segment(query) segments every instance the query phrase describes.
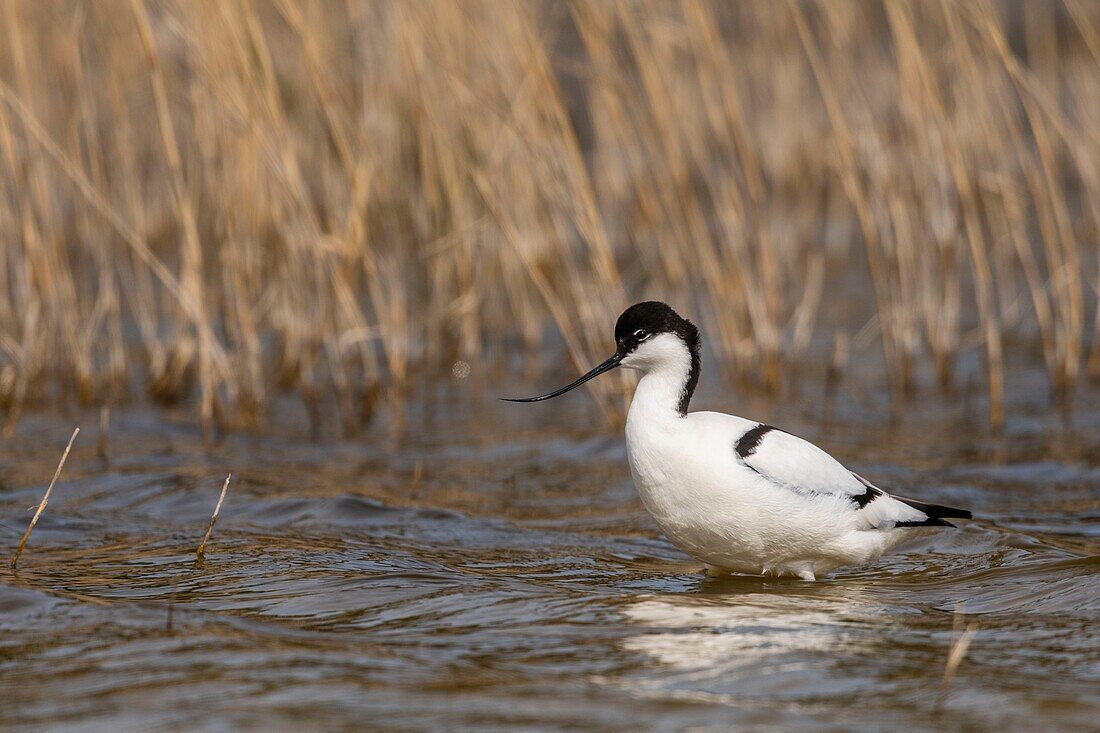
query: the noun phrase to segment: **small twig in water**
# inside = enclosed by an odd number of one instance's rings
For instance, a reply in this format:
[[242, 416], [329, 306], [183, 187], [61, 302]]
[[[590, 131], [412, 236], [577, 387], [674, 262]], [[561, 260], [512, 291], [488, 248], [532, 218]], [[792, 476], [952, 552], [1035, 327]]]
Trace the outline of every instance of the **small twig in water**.
[[165, 633], [171, 635], [173, 632], [173, 616], [175, 601], [175, 591], [169, 597], [167, 608], [166, 623]]
[[978, 629], [978, 623], [970, 623], [966, 625], [965, 631], [962, 630], [965, 605], [960, 603], [956, 607], [953, 625], [952, 643], [949, 650], [937, 701], [937, 710], [942, 709], [945, 705], [949, 688], [957, 670], [967, 652], [971, 642]]
[[232, 473], [226, 478], [214, 510], [202, 541], [197, 550], [198, 561], [203, 562], [205, 555], [205, 547], [209, 539], [217, 519], [229, 485]]
[[60, 475], [75, 439], [80, 431], [79, 427], [74, 430], [66, 447], [53, 477], [27, 528], [20, 541], [17, 548], [10, 561], [10, 566], [13, 571], [17, 568], [18, 561], [33, 529], [37, 523], [48, 502], [54, 486]]

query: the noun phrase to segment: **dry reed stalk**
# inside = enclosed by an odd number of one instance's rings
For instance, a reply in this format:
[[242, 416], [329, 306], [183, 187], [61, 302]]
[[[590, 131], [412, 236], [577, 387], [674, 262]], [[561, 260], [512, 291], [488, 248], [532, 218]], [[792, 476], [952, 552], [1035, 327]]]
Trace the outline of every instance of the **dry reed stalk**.
[[[1042, 175], [1041, 182], [1034, 173], [1027, 178], [1036, 202], [1051, 283], [1057, 328], [1057, 368], [1052, 377], [1054, 392], [1064, 411], [1068, 412], [1071, 406], [1070, 395], [1077, 382], [1083, 348], [1084, 312], [1079, 244], [1075, 241], [1068, 204], [1064, 197], [1061, 181], [1062, 171], [1054, 145], [1051, 127], [1058, 126], [1059, 115], [1051, 102], [1043, 103], [1042, 96], [1036, 92], [1033, 82], [1009, 48], [1007, 41], [995, 19], [995, 13], [987, 3], [981, 2], [973, 14], [977, 16], [974, 22], [982, 27], [1016, 86], [1032, 132]], [[1067, 137], [1067, 143], [1072, 147], [1076, 141]]]
[[[395, 281], [379, 270], [380, 265], [362, 225], [369, 199], [372, 171], [370, 161], [364, 159], [364, 142], [352, 136], [353, 120], [347, 120], [346, 105], [333, 85], [320, 51], [325, 39], [317, 38], [316, 26], [308, 22], [297, 5], [280, 0], [276, 8], [301, 42], [307, 64], [310, 80], [327, 128], [335, 144], [348, 195], [348, 201], [343, 223], [345, 254], [350, 259], [361, 258], [368, 277], [368, 292], [377, 317], [387, 322], [395, 336], [403, 331], [406, 318], [403, 293], [384, 289], [384, 285]], [[332, 316], [337, 322], [334, 333], [327, 334], [324, 339], [331, 373], [344, 417], [346, 433], [352, 430], [351, 385], [343, 367], [344, 358], [337, 334], [365, 330], [367, 326], [358, 305], [350, 279], [354, 271], [352, 267], [339, 267], [333, 258], [324, 258], [322, 265], [333, 295]], [[383, 344], [395, 391], [403, 390], [408, 367], [408, 353], [403, 347], [407, 340], [396, 337]], [[360, 354], [363, 365], [371, 375], [377, 370], [373, 357], [361, 347]]]
[[191, 302], [184, 297], [179, 282], [164, 263], [153, 253], [143, 239], [110, 204], [51, 138], [43, 126], [7, 84], [0, 82], [0, 98], [17, 116], [27, 132], [48, 154], [94, 208], [107, 220], [143, 263], [153, 272], [164, 287], [180, 304], [195, 324], [203, 326], [199, 331], [212, 340], [208, 325], [200, 319], [200, 314], [192, 308]]
[[[885, 6], [891, 36], [896, 49], [902, 110], [908, 133], [913, 139], [910, 155], [913, 186], [932, 190], [940, 196], [939, 212], [932, 211], [933, 220], [925, 223], [910, 215], [911, 208], [901, 191], [906, 182], [894, 182], [888, 192], [890, 216], [897, 238], [896, 282], [904, 292], [901, 296], [900, 310], [912, 312], [913, 320], [903, 320], [907, 328], [916, 330], [916, 312], [923, 316], [925, 337], [932, 356], [938, 383], [943, 391], [950, 393], [953, 388], [953, 374], [959, 343], [960, 280], [957, 262], [957, 217], [949, 208], [957, 193], [950, 185], [942, 141], [944, 122], [930, 114], [926, 90], [929, 85], [930, 64], [916, 36], [906, 7], [892, 2]], [[910, 331], [906, 354], [912, 360], [914, 334]], [[937, 246], [920, 245], [920, 239], [930, 236]]]
[[833, 397], [836, 389], [843, 379], [844, 372], [848, 365], [850, 356], [850, 339], [847, 333], [842, 332], [835, 335], [833, 347], [826, 369], [823, 394], [822, 423], [828, 423], [832, 412]]
[[[57, 311], [58, 287], [66, 273], [59, 272], [57, 280], [41, 280], [55, 263], [52, 228], [54, 224], [49, 187], [38, 151], [31, 151], [27, 154], [25, 171], [20, 171], [20, 159], [6, 118], [3, 125], [5, 158], [13, 176], [23, 175], [25, 191], [18, 208], [19, 228], [25, 254], [20, 280], [25, 289], [23, 302], [16, 307], [19, 323], [15, 330], [20, 331], [18, 342], [11, 343], [6, 349], [17, 366], [16, 376], [10, 393], [8, 413], [3, 430], [4, 437], [10, 437], [32, 386], [39, 376], [37, 353], [50, 350], [42, 334], [55, 329], [40, 329], [40, 320], [49, 322]], [[7, 4], [3, 9], [15, 85], [28, 92], [33, 83], [25, 52], [23, 14], [15, 4]]]
[[97, 438], [97, 456], [106, 464], [109, 459], [108, 449], [110, 418], [110, 409], [108, 405], [103, 405], [100, 410], [99, 431]]
[[[521, 256], [521, 260], [526, 268], [529, 277], [543, 297], [544, 303], [550, 310], [558, 324], [576, 368], [583, 370], [590, 368], [586, 365], [592, 362], [575, 336], [563, 303], [554, 293], [552, 287], [535, 263], [527, 256]], [[524, 253], [524, 249], [518, 242], [518, 235], [503, 218], [498, 221], [504, 233], [516, 242], [516, 250]], [[484, 192], [486, 203], [493, 207], [497, 204], [488, 181], [474, 179]], [[606, 418], [613, 419], [612, 414], [602, 398], [598, 403]]]
[[[824, 102], [840, 161], [839, 169], [845, 192], [852, 203], [862, 232], [870, 266], [873, 286], [880, 316], [887, 317], [893, 309], [889, 301], [889, 280], [878, 231], [868, 197], [859, 179], [859, 168], [856, 161], [852, 131], [844, 116], [840, 98], [802, 9], [795, 0], [788, 0], [788, 7], [794, 20], [796, 29]], [[899, 361], [901, 357], [896, 335], [889, 328], [883, 327], [882, 340], [891, 391], [893, 409], [898, 412], [905, 387], [900, 378]]]
[[9, 565], [13, 571], [17, 569], [18, 562], [31, 533], [47, 505], [55, 484], [59, 477], [74, 442], [81, 429], [76, 427], [70, 438], [48, 487], [19, 543], [15, 552], [11, 557]]
[[[724, 80], [732, 78], [735, 65], [720, 37], [717, 22], [710, 7], [694, 0], [684, 7], [690, 32], [698, 41], [697, 61], [704, 104], [711, 104], [709, 118], [714, 134], [729, 140], [729, 144], [737, 153], [745, 190], [743, 197], [737, 185], [723, 185], [718, 197], [728, 211], [736, 211], [746, 220], [742, 226], [743, 234], [738, 236], [729, 228], [731, 238], [743, 253], [746, 248], [743, 240], [755, 240], [757, 272], [742, 282], [749, 284], [760, 280], [762, 293], [747, 292], [744, 301], [763, 353], [765, 386], [774, 389], [779, 385], [780, 333], [786, 298], [782, 288], [778, 263], [781, 256], [767, 219], [757, 213], [767, 194], [760, 157], [749, 143], [749, 132], [736, 85]], [[810, 255], [802, 298], [790, 316], [791, 343], [786, 358], [796, 362], [807, 346], [818, 308], [824, 271], [822, 258], [815, 253]], [[696, 165], [705, 165], [704, 152], [696, 152]]]
[[[959, 198], [971, 259], [979, 318], [984, 337], [989, 397], [989, 418], [993, 432], [1000, 432], [1004, 423], [1004, 366], [1001, 330], [994, 299], [993, 275], [989, 262], [989, 253], [980, 212], [980, 206], [965, 158], [955, 139], [949, 135], [943, 135], [946, 156]], [[932, 109], [932, 119], [947, 120], [946, 109], [936, 85], [925, 70], [921, 75], [926, 97]], [[897, 25], [908, 38], [913, 39], [913, 30], [903, 6], [892, 1], [889, 7], [898, 11], [890, 16], [898, 21]], [[949, 21], [949, 30], [956, 26]], [[919, 62], [923, 67], [924, 61], [919, 57]]]
[[225, 497], [227, 492], [232, 474], [229, 474], [225, 480], [215, 507], [208, 524], [202, 540], [196, 551], [197, 560], [201, 563], [205, 558], [205, 548], [217, 520]]
[[[1072, 17], [1075, 26], [1081, 34], [1095, 63], [1100, 64], [1100, 30], [1089, 22], [1087, 9], [1082, 0], [1066, 0], [1066, 5]], [[1092, 346], [1087, 362], [1088, 377], [1095, 381], [1100, 379], [1100, 258], [1096, 259], [1097, 272], [1094, 276], [1092, 285], [1096, 299]], [[1090, 192], [1088, 199], [1091, 203], [1093, 232], [1100, 227], [1100, 173], [1094, 160], [1092, 165], [1082, 165], [1080, 169]]]
[[[992, 209], [988, 215], [996, 240], [1005, 250], [1004, 242], [1010, 242], [1020, 265], [1030, 294], [1040, 335], [1044, 359], [1052, 386], [1059, 381], [1060, 328], [1053, 314], [1060, 304], [1052, 296], [1032, 249], [1028, 216], [1032, 212], [1020, 190], [1025, 185], [1030, 193], [1042, 240], [1047, 243], [1053, 235], [1047, 200], [1035, 174], [1027, 134], [1014, 111], [1000, 94], [992, 110], [982, 109], [984, 125], [1002, 135], [1007, 132], [1011, 162], [1016, 166], [1024, 183], [1017, 184], [1005, 175], [999, 176], [992, 189], [997, 193], [987, 205]], [[955, 22], [948, 16], [952, 29], [953, 45], [960, 58], [962, 71], [972, 85], [987, 77], [980, 67], [971, 44], [966, 43]], [[951, 11], [944, 5], [945, 17]], [[1004, 215], [995, 215], [998, 210]]]
[[[130, 0], [131, 9], [137, 25], [149, 70], [158, 124], [169, 169], [174, 201], [180, 223], [183, 229], [180, 245], [181, 272], [180, 291], [189, 299], [197, 321], [206, 324], [203, 284], [203, 257], [192, 193], [184, 177], [182, 160], [169, 105], [162, 65], [159, 58], [144, 0]], [[198, 349], [201, 423], [205, 437], [209, 437], [213, 428], [216, 392], [213, 360], [207, 342], [198, 333]]]

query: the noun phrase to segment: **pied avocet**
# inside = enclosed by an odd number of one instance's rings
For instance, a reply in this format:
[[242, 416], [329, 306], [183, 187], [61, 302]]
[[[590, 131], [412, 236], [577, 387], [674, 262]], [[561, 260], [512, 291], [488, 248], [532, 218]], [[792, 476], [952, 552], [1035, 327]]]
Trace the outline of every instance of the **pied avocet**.
[[539, 397], [508, 400], [515, 402], [536, 402], [561, 395], [603, 373], [620, 366], [642, 372], [628, 412], [626, 434], [629, 461], [635, 484], [646, 508], [672, 542], [686, 553], [707, 564], [709, 574], [718, 575], [734, 572], [798, 577], [808, 581], [839, 566], [863, 564], [875, 559], [904, 539], [910, 527], [954, 527], [946, 518], [971, 518], [969, 511], [892, 496], [845, 467], [827, 453], [807, 441], [769, 425], [717, 412], [687, 412], [700, 375], [700, 338], [698, 329], [663, 302], [644, 302], [629, 307], [616, 321], [616, 354], [569, 385]]

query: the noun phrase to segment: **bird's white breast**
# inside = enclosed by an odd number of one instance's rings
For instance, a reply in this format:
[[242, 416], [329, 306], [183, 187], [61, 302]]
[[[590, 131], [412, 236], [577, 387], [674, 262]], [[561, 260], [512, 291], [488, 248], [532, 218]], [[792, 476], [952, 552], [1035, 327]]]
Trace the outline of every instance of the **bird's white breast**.
[[626, 432], [629, 461], [637, 490], [647, 510], [672, 542], [689, 554], [710, 564], [756, 572], [760, 569], [760, 559], [766, 548], [759, 531], [764, 520], [759, 503], [752, 501], [751, 492], [758, 477], [734, 460], [733, 441], [738, 428], [747, 429], [753, 423], [728, 416], [732, 423], [703, 425], [709, 421], [696, 419], [700, 412], [685, 417], [652, 409], [642, 384], [628, 415]]

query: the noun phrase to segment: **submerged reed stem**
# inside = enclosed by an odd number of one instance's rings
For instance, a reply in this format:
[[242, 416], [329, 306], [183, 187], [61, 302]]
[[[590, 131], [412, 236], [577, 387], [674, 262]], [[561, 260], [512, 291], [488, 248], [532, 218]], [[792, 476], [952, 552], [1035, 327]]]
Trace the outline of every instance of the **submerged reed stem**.
[[948, 654], [936, 704], [937, 711], [944, 707], [951, 684], [959, 666], [967, 653], [971, 642], [978, 629], [978, 623], [968, 623], [963, 631], [964, 604], [959, 604], [956, 608], [953, 620], [952, 642]]
[[32, 531], [47, 505], [55, 484], [59, 477], [74, 442], [80, 431], [79, 427], [75, 428], [63, 453], [54, 475], [26, 530], [21, 539], [15, 552], [11, 558], [10, 563], [11, 570], [15, 570], [21, 555]]

